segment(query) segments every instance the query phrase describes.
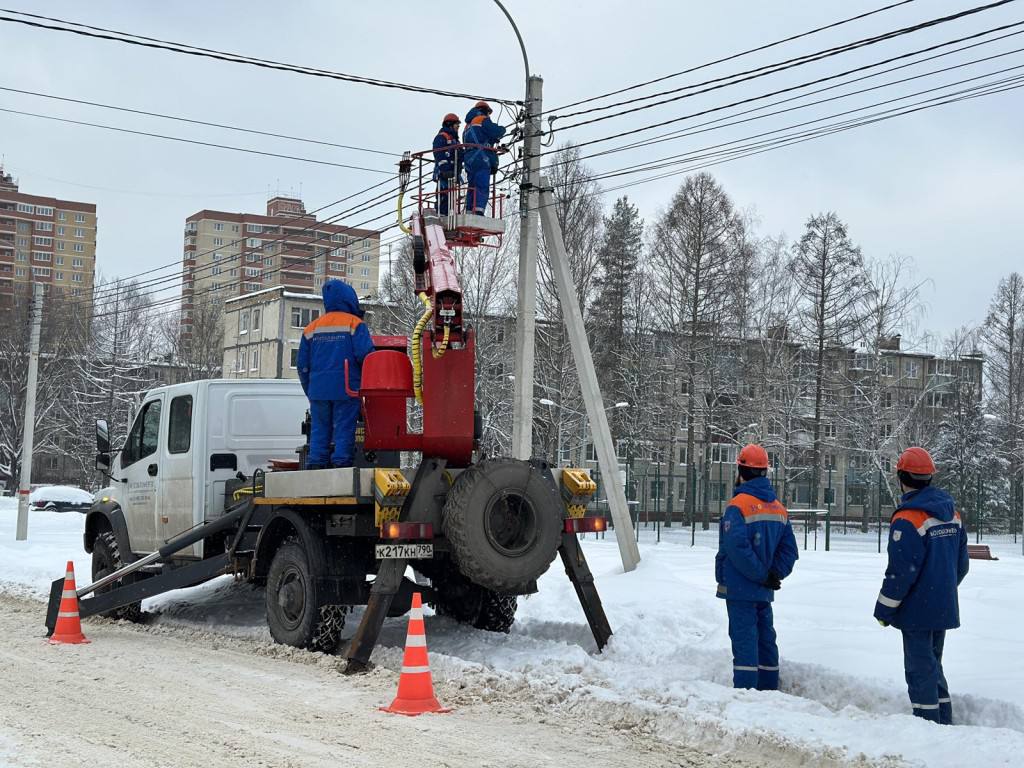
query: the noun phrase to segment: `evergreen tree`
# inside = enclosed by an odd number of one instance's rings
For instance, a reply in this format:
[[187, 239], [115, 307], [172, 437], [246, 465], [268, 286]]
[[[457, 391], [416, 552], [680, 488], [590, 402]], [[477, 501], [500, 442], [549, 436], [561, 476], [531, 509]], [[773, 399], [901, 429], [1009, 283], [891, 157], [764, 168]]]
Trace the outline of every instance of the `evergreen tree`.
[[613, 351], [621, 351], [628, 329], [633, 323], [635, 310], [630, 299], [635, 293], [637, 273], [642, 252], [644, 224], [637, 207], [629, 202], [627, 196], [617, 199], [610, 215], [604, 219], [604, 236], [598, 255], [599, 273], [595, 279], [595, 298], [592, 313], [602, 330], [602, 334]]

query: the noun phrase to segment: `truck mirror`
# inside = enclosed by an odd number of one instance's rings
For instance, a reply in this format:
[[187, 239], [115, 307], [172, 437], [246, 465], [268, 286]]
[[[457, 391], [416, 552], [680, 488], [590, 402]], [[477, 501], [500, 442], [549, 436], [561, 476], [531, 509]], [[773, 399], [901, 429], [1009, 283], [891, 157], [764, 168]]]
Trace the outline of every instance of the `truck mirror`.
[[101, 419], [96, 421], [96, 442], [98, 454], [110, 454], [110, 442], [108, 428], [108, 424], [106, 420]]
[[96, 470], [103, 472], [108, 472], [110, 468], [111, 458], [109, 453], [105, 452], [98, 452], [96, 455], [95, 464]]

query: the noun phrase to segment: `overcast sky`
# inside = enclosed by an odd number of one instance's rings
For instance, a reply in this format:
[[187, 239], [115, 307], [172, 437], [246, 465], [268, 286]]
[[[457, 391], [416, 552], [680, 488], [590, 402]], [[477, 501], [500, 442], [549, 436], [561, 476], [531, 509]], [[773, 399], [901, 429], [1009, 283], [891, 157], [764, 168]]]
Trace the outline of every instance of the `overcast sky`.
[[[836, 210], [867, 256], [906, 255], [915, 261], [929, 307], [923, 326], [941, 333], [983, 320], [997, 280], [1024, 263], [1020, 239], [1024, 147], [1020, 90], [938, 108], [715, 166], [714, 172], [739, 207], [756, 213], [759, 232], [797, 238], [808, 215]], [[11, 0], [17, 9], [164, 39], [326, 69], [487, 96], [523, 98], [523, 66], [513, 31], [490, 0], [443, 4], [404, 0], [361, 3], [324, 0], [201, 2]], [[463, 114], [471, 104], [460, 99], [385, 89], [225, 63], [0, 22], [0, 85], [382, 150], [427, 148], [445, 111]], [[99, 216], [98, 267], [107, 276], [127, 275], [179, 260], [185, 216], [204, 208], [260, 212], [268, 191], [300, 194], [312, 209], [387, 178], [380, 174], [249, 155], [0, 113], [0, 153], [27, 193], [96, 202]], [[830, 0], [742, 1], [507, 0], [526, 41], [533, 72], [545, 77], [545, 106], [551, 108], [677, 71], [888, 4]], [[639, 128], [1024, 19], [1024, 3], [1016, 3], [762, 79], [558, 134], [557, 143], [636, 130], [638, 139], [694, 124], [693, 120], [642, 133]], [[0, 91], [2, 107], [392, 171], [394, 161], [386, 156], [234, 133]], [[1024, 55], [1014, 54], [837, 102], [588, 161], [600, 172], [694, 150], [1022, 64]], [[760, 66], [981, 5], [980, 0], [920, 0], [866, 19], [618, 97], [627, 98]], [[1024, 34], [823, 94], [833, 95], [1024, 47]], [[681, 181], [679, 176], [644, 183], [606, 196], [628, 193], [651, 221]], [[649, 172], [603, 182], [607, 187], [652, 176]], [[619, 146], [621, 139], [589, 147], [588, 152]]]

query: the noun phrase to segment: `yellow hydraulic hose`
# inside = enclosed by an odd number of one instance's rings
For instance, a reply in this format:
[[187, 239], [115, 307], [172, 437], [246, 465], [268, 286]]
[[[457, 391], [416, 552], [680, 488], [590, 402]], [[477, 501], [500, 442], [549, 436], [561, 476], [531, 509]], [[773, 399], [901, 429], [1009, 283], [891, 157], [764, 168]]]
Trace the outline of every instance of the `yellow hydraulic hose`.
[[405, 224], [403, 214], [403, 208], [404, 188], [399, 194], [397, 200], [397, 208], [398, 226], [402, 232], [408, 235], [412, 235], [412, 230]]
[[412, 340], [413, 385], [415, 398], [418, 403], [422, 404], [423, 400], [422, 381], [422, 354], [421, 350], [422, 342], [422, 334], [427, 322], [432, 318], [433, 310], [430, 300], [426, 293], [421, 293], [417, 296], [425, 306], [425, 311], [416, 324], [413, 331]]
[[442, 358], [447, 349], [450, 335], [450, 327], [446, 324], [444, 328], [442, 341], [440, 345], [437, 349], [432, 349], [432, 354], [435, 359]]

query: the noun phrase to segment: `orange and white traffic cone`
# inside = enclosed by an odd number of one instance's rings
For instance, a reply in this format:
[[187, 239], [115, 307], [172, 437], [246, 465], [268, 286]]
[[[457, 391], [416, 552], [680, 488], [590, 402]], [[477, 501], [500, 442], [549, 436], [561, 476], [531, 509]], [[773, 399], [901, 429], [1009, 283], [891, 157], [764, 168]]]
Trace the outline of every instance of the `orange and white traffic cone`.
[[68, 560], [66, 571], [66, 575], [58, 614], [53, 635], [49, 639], [50, 644], [78, 644], [91, 642], [82, 634], [79, 612], [73, 562]]
[[434, 694], [427, 650], [423, 615], [421, 594], [417, 592], [413, 596], [402, 668], [396, 699], [387, 707], [381, 707], [382, 711], [412, 716], [427, 713], [448, 713], [450, 709], [442, 708]]

